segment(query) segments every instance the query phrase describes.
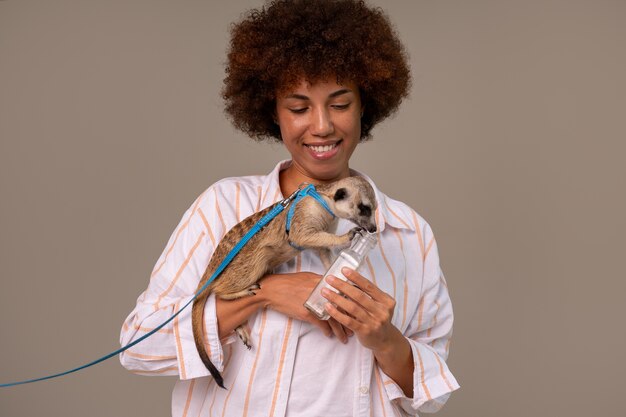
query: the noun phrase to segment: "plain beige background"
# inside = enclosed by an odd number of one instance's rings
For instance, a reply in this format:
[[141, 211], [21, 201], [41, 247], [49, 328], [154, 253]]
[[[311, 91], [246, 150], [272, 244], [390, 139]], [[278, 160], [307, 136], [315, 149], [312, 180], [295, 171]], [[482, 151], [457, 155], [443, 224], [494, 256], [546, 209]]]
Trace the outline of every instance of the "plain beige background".
[[[406, 201], [429, 221], [435, 231], [455, 310], [456, 322], [449, 364], [463, 387], [453, 395], [440, 416], [625, 416], [623, 401], [626, 339], [624, 328], [626, 200], [624, 195], [626, 136], [626, 1], [554, 1], [381, 1], [394, 23], [410, 54], [414, 79], [412, 93], [396, 116], [374, 130], [374, 141], [358, 146], [352, 166], [368, 173], [389, 196]], [[224, 176], [266, 173], [286, 154], [279, 145], [255, 144], [229, 126], [219, 98], [229, 23], [258, 1], [155, 1], [0, 0], [0, 383], [46, 375], [80, 365], [118, 348], [119, 328], [147, 283], [153, 266], [184, 211], [207, 186]], [[115, 359], [64, 378], [0, 390], [0, 416], [168, 416], [173, 377], [139, 377], [124, 370]]]

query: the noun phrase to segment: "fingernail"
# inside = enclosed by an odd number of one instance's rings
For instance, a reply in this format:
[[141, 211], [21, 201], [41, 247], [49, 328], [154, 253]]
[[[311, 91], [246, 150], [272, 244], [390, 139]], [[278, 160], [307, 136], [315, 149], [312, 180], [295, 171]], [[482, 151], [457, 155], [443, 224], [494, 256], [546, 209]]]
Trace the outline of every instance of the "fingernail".
[[341, 271], [346, 277], [348, 275], [351, 274], [352, 270], [351, 269], [347, 267], [343, 267]]
[[337, 278], [331, 275], [330, 275], [326, 277], [326, 282], [330, 283], [332, 284]]

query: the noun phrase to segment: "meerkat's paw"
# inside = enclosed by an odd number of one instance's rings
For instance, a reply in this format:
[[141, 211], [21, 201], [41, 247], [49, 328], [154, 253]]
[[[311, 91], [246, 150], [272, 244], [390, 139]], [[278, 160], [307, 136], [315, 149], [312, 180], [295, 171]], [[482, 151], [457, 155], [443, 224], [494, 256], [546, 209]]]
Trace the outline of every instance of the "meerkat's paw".
[[352, 241], [352, 240], [356, 234], [360, 233], [363, 229], [363, 228], [358, 226], [353, 228], [346, 234], [349, 236], [349, 240]]
[[245, 326], [241, 325], [236, 328], [235, 331], [244, 344], [247, 348], [248, 350], [252, 348], [251, 342], [251, 338]]
[[256, 283], [247, 288], [248, 295], [253, 296], [251, 295], [256, 295], [256, 291], [262, 288], [260, 286], [258, 283]]
[[256, 295], [256, 291], [260, 289], [260, 285], [256, 283], [252, 285], [241, 291], [235, 292], [236, 293], [223, 294], [219, 297], [225, 300], [232, 300], [248, 296], [252, 296]]

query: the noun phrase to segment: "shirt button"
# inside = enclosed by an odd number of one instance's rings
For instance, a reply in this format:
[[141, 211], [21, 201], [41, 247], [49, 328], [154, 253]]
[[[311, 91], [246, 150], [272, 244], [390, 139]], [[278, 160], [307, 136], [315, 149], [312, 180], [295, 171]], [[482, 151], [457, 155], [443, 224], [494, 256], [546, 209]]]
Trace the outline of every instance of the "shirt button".
[[366, 386], [361, 386], [359, 389], [360, 393], [363, 394], [367, 394], [369, 392], [369, 388]]

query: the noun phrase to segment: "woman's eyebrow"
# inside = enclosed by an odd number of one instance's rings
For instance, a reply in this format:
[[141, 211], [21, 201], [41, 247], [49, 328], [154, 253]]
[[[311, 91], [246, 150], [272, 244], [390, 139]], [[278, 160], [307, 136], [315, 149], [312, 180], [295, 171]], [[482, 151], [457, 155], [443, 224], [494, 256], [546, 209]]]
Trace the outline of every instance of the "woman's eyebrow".
[[333, 98], [338, 96], [341, 95], [352, 92], [352, 90], [345, 88], [346, 89], [341, 89], [331, 93], [329, 97]]
[[[296, 93], [292, 93], [294, 94], [290, 94], [285, 97], [287, 99], [294, 99], [307, 100], [311, 99], [308, 96]], [[352, 92], [352, 90], [348, 89], [341, 89], [334, 92], [329, 95], [329, 98], [334, 98], [341, 95]]]

